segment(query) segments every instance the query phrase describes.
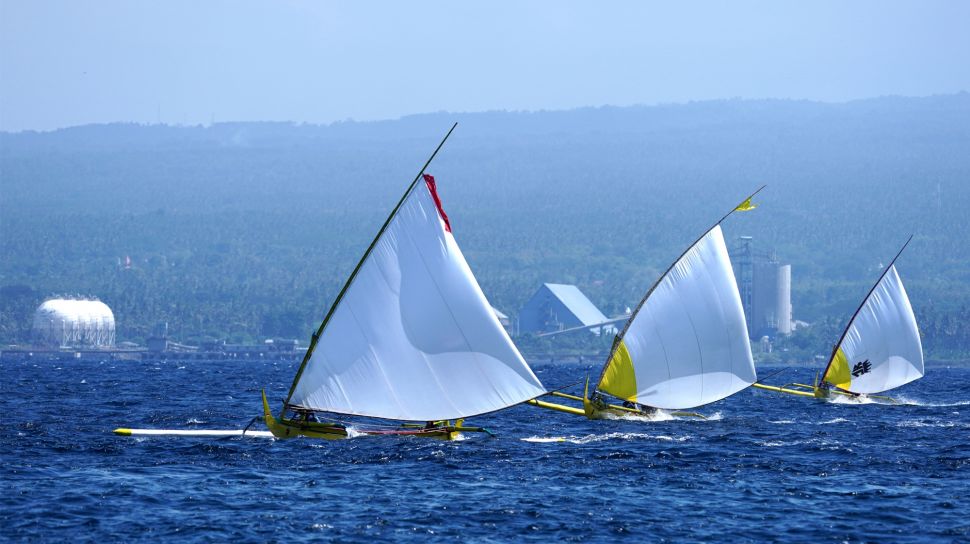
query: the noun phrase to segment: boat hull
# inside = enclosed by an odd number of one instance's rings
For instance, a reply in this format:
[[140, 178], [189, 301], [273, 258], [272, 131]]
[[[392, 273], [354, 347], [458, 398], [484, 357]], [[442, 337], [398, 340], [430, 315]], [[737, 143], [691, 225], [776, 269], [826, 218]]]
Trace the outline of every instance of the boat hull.
[[[264, 413], [263, 420], [274, 437], [282, 439], [293, 438], [301, 436], [329, 440], [336, 440], [350, 438], [350, 433], [345, 425], [337, 423], [328, 423], [280, 418], [273, 417], [264, 391], [262, 397]], [[370, 428], [364, 427], [355, 429], [356, 433], [372, 436], [410, 436], [443, 440], [454, 440], [460, 438], [462, 432], [478, 432], [490, 434], [488, 430], [480, 427], [465, 427], [460, 419], [455, 425], [450, 422], [437, 422], [433, 425], [403, 424], [397, 428]]]

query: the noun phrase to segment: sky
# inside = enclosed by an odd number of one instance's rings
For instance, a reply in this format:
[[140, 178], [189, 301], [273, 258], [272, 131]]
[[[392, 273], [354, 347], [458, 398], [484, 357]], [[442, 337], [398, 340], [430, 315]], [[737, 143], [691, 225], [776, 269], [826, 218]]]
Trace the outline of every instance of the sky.
[[120, 122], [190, 124], [235, 121], [287, 121], [313, 123], [396, 118], [408, 114], [442, 111], [549, 110], [589, 106], [673, 103], [722, 98], [786, 98], [838, 102], [885, 95], [921, 96], [970, 91], [970, 1], [708, 1], [650, 2], [644, 1], [340, 2], [167, 1], [163, 2], [0, 0], [0, 131], [45, 130], [92, 123]]

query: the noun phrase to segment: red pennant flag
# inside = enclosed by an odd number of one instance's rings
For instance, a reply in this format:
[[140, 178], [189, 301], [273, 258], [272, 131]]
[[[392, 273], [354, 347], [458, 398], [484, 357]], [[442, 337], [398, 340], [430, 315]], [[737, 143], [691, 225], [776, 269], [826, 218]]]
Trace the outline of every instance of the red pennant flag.
[[433, 176], [424, 173], [423, 177], [431, 194], [431, 195], [439, 213], [445, 224], [445, 228], [447, 232], [452, 232], [449, 220], [447, 215], [443, 209], [436, 190], [436, 185]]

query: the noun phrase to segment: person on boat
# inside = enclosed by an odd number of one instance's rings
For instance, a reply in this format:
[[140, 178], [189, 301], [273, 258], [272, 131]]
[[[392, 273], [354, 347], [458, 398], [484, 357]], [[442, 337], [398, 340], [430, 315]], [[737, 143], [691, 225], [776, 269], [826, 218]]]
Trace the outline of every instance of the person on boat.
[[302, 410], [296, 413], [297, 419], [303, 423], [316, 423], [320, 422], [316, 415], [316, 413], [310, 410]]
[[591, 404], [596, 410], [600, 411], [604, 411], [608, 410], [608, 406], [604, 398], [600, 393], [595, 392], [590, 399]]

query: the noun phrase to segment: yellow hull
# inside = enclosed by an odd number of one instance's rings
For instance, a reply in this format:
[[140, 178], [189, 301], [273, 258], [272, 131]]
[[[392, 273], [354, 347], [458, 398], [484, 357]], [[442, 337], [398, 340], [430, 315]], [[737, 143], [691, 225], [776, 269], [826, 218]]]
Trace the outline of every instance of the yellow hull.
[[[262, 397], [264, 413], [263, 417], [266, 425], [274, 437], [282, 439], [293, 438], [300, 436], [330, 440], [336, 440], [348, 438], [349, 434], [346, 426], [338, 423], [326, 423], [278, 418], [272, 415], [264, 390]], [[357, 429], [357, 433], [374, 436], [411, 436], [444, 440], [454, 440], [459, 438], [462, 432], [482, 432], [491, 434], [488, 430], [478, 427], [465, 427], [462, 420], [458, 420], [454, 425], [447, 421], [437, 422], [431, 426], [416, 424], [404, 424], [397, 428], [363, 428]]]
[[264, 391], [262, 397], [264, 412], [264, 422], [274, 437], [283, 439], [301, 436], [331, 440], [343, 439], [349, 437], [345, 426], [336, 424], [291, 420], [282, 418], [277, 419], [272, 414]]

